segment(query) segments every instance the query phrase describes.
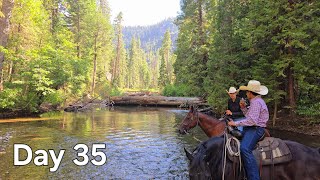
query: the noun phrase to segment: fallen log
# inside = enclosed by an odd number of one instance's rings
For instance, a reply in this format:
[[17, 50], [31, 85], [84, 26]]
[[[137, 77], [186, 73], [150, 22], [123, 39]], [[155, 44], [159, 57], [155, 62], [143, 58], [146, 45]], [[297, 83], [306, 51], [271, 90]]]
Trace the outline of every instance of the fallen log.
[[156, 96], [113, 96], [115, 97], [110, 97], [110, 100], [112, 100], [116, 106], [121, 105], [131, 105], [152, 106], [166, 106], [187, 107], [190, 105], [205, 106], [209, 106], [206, 102], [199, 98], [195, 97], [176, 97]]

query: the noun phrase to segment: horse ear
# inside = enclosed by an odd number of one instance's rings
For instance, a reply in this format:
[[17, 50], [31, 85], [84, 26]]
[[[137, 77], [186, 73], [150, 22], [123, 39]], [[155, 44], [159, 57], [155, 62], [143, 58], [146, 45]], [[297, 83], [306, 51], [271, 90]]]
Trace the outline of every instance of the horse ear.
[[186, 154], [186, 155], [190, 162], [193, 160], [193, 156], [185, 147], [184, 150]]
[[194, 106], [192, 104], [190, 107], [190, 111], [193, 112], [194, 110]]

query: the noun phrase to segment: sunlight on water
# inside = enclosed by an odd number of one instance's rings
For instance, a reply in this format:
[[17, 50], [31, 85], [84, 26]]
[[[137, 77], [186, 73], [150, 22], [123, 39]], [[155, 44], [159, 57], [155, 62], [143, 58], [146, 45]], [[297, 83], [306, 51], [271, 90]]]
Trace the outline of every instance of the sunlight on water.
[[[177, 126], [186, 114], [185, 110], [158, 108], [152, 108], [130, 107], [131, 108], [116, 107], [114, 111], [102, 110], [97, 110], [92, 112], [80, 113], [65, 113], [44, 115], [43, 118], [35, 119], [30, 118], [26, 121], [14, 120], [14, 123], [0, 123], [0, 179], [175, 179], [188, 179], [188, 162], [183, 149], [185, 147], [190, 150], [194, 149], [198, 143], [193, 136], [201, 140], [206, 140], [207, 138], [199, 127], [192, 130], [193, 134], [183, 136], [178, 134], [177, 130]], [[51, 159], [48, 166], [35, 166], [33, 162], [25, 166], [13, 166], [13, 144], [17, 143], [26, 144], [30, 146], [34, 152], [40, 149], [48, 150], [54, 149], [56, 156], [61, 148], [66, 150], [59, 168], [56, 172], [50, 172], [49, 168], [53, 167], [53, 163]], [[74, 164], [73, 160], [77, 158], [77, 153], [73, 148], [76, 144], [81, 143], [86, 144], [89, 148], [90, 155], [93, 143], [101, 143], [106, 145], [106, 149], [102, 151], [107, 155], [107, 162], [102, 166], [95, 166], [90, 163], [84, 166], [78, 166]], [[27, 155], [22, 149], [19, 155], [21, 160], [25, 159]], [[91, 161], [95, 157], [89, 156]]]
[[[1, 146], [5, 154], [0, 154], [0, 177], [4, 179], [41, 179], [45, 178], [54, 179], [68, 178], [73, 179], [112, 179], [116, 178], [125, 179], [164, 179], [173, 178], [188, 179], [188, 161], [185, 155], [183, 148], [193, 149], [199, 143], [189, 136], [182, 136], [177, 133], [176, 126], [185, 114], [185, 111], [160, 108], [117, 108], [113, 111], [103, 110], [98, 110], [93, 112], [79, 113], [63, 113], [51, 119], [47, 117], [38, 119], [30, 119], [26, 121], [17, 120], [13, 123], [2, 123], [0, 127], [0, 137], [7, 137], [6, 140], [0, 139]], [[13, 166], [13, 143], [20, 143], [29, 145], [32, 148], [33, 152], [40, 149], [46, 150], [51, 149], [55, 150], [55, 155], [62, 149], [66, 150], [59, 168], [56, 172], [49, 172], [49, 168], [53, 167], [53, 162], [49, 159], [49, 166], [35, 166], [33, 162], [25, 166]], [[106, 144], [106, 148], [104, 152], [107, 156], [107, 161], [105, 165], [101, 166], [95, 166], [90, 163], [84, 166], [78, 166], [73, 163], [73, 159], [77, 158], [77, 152], [72, 148], [79, 143], [85, 143], [89, 148], [89, 155], [93, 143], [101, 143]], [[25, 159], [28, 154], [22, 149], [19, 155], [21, 160]], [[200, 137], [207, 138], [201, 134]]]

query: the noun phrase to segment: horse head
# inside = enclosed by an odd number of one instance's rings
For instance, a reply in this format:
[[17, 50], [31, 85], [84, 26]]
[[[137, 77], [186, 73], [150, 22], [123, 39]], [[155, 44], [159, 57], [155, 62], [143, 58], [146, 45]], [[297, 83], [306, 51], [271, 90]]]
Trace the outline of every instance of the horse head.
[[219, 158], [222, 154], [222, 150], [219, 149], [220, 145], [219, 143], [221, 138], [219, 137], [215, 137], [210, 139], [199, 144], [195, 150], [192, 153], [185, 149], [184, 148], [187, 158], [188, 158], [190, 163], [189, 166], [189, 178], [193, 180], [202, 180], [213, 179], [211, 173], [211, 169], [213, 165], [211, 161], [212, 161], [212, 157], [214, 159]]
[[194, 128], [197, 124], [199, 119], [197, 110], [192, 106], [191, 106], [189, 111], [185, 118], [182, 121], [178, 129], [180, 134], [186, 134], [190, 129]]

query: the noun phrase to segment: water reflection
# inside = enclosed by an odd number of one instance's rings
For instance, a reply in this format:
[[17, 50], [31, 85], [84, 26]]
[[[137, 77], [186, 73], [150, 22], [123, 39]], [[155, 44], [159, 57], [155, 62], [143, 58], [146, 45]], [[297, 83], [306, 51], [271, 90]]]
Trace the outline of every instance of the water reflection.
[[[65, 113], [58, 115], [50, 115], [55, 117], [52, 120], [5, 123], [0, 123], [0, 136], [2, 137], [6, 133], [10, 133], [10, 139], [5, 146], [4, 142], [0, 142], [5, 149], [5, 154], [0, 155], [0, 177], [4, 179], [41, 179], [45, 178], [56, 179], [66, 178], [77, 179], [112, 179], [116, 178], [127, 179], [159, 179], [176, 178], [187, 179], [188, 175], [187, 172], [188, 162], [184, 154], [183, 147], [193, 148], [197, 143], [195, 140], [186, 136], [179, 136], [176, 131], [175, 125], [181, 121], [181, 115], [182, 111], [172, 112], [168, 109], [162, 108], [134, 108], [117, 108], [113, 111], [99, 110], [83, 113]], [[49, 166], [38, 167], [31, 163], [25, 166], [13, 166], [13, 143], [28, 144], [34, 151], [40, 149], [46, 150], [51, 149], [55, 150], [56, 155], [60, 149], [67, 149], [57, 172], [49, 172], [49, 168], [53, 166], [52, 160], [49, 160]], [[108, 159], [106, 164], [102, 166], [95, 166], [90, 163], [85, 166], [78, 166], [73, 163], [73, 159], [77, 158], [77, 154], [73, 147], [79, 143], [85, 143], [89, 148], [89, 155], [93, 143], [105, 143], [107, 148], [104, 151]], [[20, 152], [21, 159], [26, 158], [26, 152]]]
[[[94, 179], [184, 179], [188, 179], [188, 162], [183, 149], [185, 147], [191, 150], [199, 143], [196, 139], [204, 140], [208, 139], [199, 127], [192, 130], [192, 134], [183, 136], [178, 134], [175, 127], [180, 123], [187, 111], [162, 108], [146, 108], [136, 107], [124, 108], [116, 107], [114, 111], [102, 110], [97, 110], [84, 113], [71, 113], [53, 114], [45, 115], [44, 119], [52, 118], [51, 120], [23, 121], [12, 123], [0, 123], [0, 146], [6, 153], [0, 155], [0, 179]], [[53, 149], [57, 154], [59, 150], [65, 149], [66, 151], [59, 168], [56, 172], [49, 172], [49, 168], [53, 166], [52, 160], [49, 160], [49, 165], [38, 167], [31, 163], [25, 166], [13, 166], [13, 144], [17, 143], [28, 144], [33, 150], [44, 149], [44, 150]], [[77, 158], [77, 152], [72, 148], [79, 143], [85, 143], [89, 148], [89, 154], [91, 154], [91, 148], [94, 143], [105, 143], [107, 148], [103, 151], [107, 156], [107, 163], [102, 166], [95, 166], [90, 163], [84, 166], [78, 166], [73, 163], [73, 159]], [[20, 157], [26, 157], [26, 153], [21, 152]], [[90, 156], [90, 160], [95, 157]]]

